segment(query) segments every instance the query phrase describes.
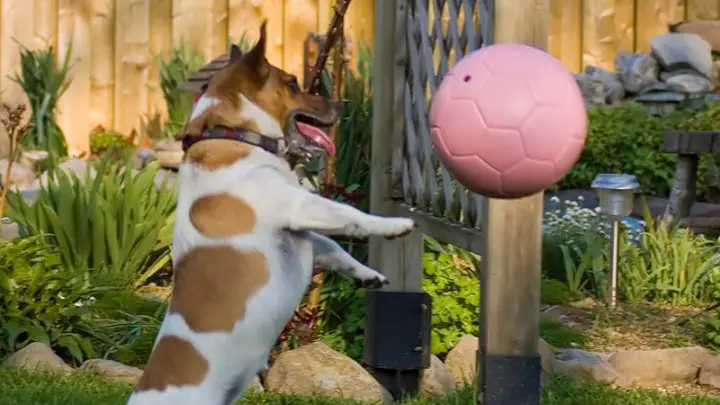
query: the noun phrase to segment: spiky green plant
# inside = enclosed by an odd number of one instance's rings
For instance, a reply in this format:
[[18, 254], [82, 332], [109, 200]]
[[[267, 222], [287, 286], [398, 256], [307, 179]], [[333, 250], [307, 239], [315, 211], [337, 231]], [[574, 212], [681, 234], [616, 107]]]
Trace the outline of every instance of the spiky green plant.
[[169, 58], [165, 60], [159, 55], [157, 60], [160, 77], [160, 86], [167, 104], [168, 118], [164, 126], [164, 132], [166, 136], [174, 135], [185, 123], [191, 110], [193, 102], [193, 95], [180, 89], [187, 82], [190, 75], [197, 71], [203, 66], [204, 62], [203, 58], [197, 50], [182, 42], [179, 46], [173, 49]]
[[71, 53], [71, 45], [66, 51], [62, 63], [58, 64], [55, 51], [52, 47], [36, 50], [31, 50], [20, 44], [20, 72], [10, 79], [19, 84], [28, 97], [32, 112], [30, 120], [32, 126], [22, 140], [23, 146], [48, 151], [51, 160], [55, 161], [61, 157], [68, 156], [67, 146], [64, 134], [57, 122], [55, 117], [59, 99], [70, 85], [71, 81], [68, 77], [71, 67], [70, 57]]

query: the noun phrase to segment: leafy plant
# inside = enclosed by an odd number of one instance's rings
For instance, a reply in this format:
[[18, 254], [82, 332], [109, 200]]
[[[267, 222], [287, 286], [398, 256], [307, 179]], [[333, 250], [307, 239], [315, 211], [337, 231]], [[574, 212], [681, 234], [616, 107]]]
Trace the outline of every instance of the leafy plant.
[[64, 266], [59, 246], [46, 243], [42, 235], [10, 241], [0, 242], [0, 352], [7, 354], [19, 349], [32, 342], [41, 342], [68, 354], [78, 363], [89, 356], [96, 356], [87, 327], [95, 295], [106, 288], [91, 286], [85, 270]]
[[156, 189], [154, 182], [159, 167], [155, 161], [134, 175], [129, 153], [122, 164], [110, 163], [105, 157], [99, 161], [95, 178], [86, 181], [58, 170], [55, 178], [51, 177], [48, 185], [41, 188], [34, 203], [27, 203], [20, 194], [12, 193], [8, 196], [10, 218], [19, 225], [21, 236], [38, 235], [47, 243], [59, 247], [64, 265], [70, 268], [83, 269], [92, 269], [92, 276], [112, 281], [116, 285], [137, 288], [168, 263], [175, 198], [174, 190]]
[[655, 222], [646, 208], [645, 218], [648, 228], [641, 239], [640, 246], [624, 246], [620, 264], [621, 274], [619, 287], [628, 300], [637, 301], [644, 298], [661, 301], [668, 301], [675, 305], [695, 303], [709, 298], [713, 292], [712, 284], [709, 282], [711, 273], [717, 269], [720, 259], [717, 253], [719, 246], [717, 241], [710, 240], [702, 235], [694, 234], [688, 229], [681, 229], [678, 224], [669, 229]]
[[90, 134], [90, 149], [92, 154], [99, 155], [107, 151], [112, 148], [125, 148], [128, 144], [128, 139], [122, 134], [116, 131], [106, 129], [101, 126], [97, 126]]
[[451, 246], [444, 247], [426, 235], [426, 251], [423, 256], [423, 288], [431, 297], [433, 303], [431, 345], [432, 352], [438, 354], [447, 352], [458, 340], [462, 335], [476, 335], [478, 330], [478, 313], [480, 302], [479, 277], [476, 269], [480, 259], [478, 256]]
[[160, 77], [160, 86], [167, 104], [168, 118], [165, 124], [164, 129], [166, 136], [170, 136], [176, 134], [186, 122], [190, 113], [193, 102], [192, 94], [180, 89], [187, 82], [190, 75], [198, 70], [202, 67], [204, 62], [202, 56], [193, 48], [188, 46], [183, 42], [180, 46], [173, 49], [169, 58], [167, 61], [158, 56], [157, 60]]
[[3, 108], [8, 112], [7, 118], [0, 118], [0, 123], [3, 127], [8, 138], [8, 166], [4, 177], [2, 180], [2, 190], [0, 196], [0, 217], [4, 214], [8, 191], [10, 187], [12, 171], [14, 164], [19, 158], [21, 153], [20, 143], [29, 130], [30, 125], [21, 125], [26, 108], [22, 103], [13, 108], [6, 104], [3, 104]]
[[71, 68], [70, 57], [72, 47], [68, 47], [62, 63], [58, 65], [53, 47], [39, 50], [32, 50], [20, 45], [20, 73], [11, 79], [19, 84], [28, 97], [32, 112], [30, 120], [32, 126], [22, 140], [24, 146], [48, 151], [52, 161], [68, 155], [67, 146], [64, 134], [55, 118], [58, 101], [70, 84], [68, 77]]

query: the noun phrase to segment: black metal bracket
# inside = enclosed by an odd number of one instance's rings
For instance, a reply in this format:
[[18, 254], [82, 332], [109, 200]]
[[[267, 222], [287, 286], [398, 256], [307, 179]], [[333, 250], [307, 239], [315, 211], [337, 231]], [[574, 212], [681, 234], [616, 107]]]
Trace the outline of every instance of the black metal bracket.
[[416, 395], [419, 389], [420, 371], [430, 366], [430, 342], [432, 309], [430, 296], [423, 292], [398, 292], [377, 290], [367, 292], [365, 303], [365, 335], [364, 362], [376, 378], [397, 400], [404, 395]]
[[478, 350], [478, 364], [480, 364], [480, 372], [478, 376], [478, 395], [482, 395], [482, 405], [539, 405], [540, 401], [541, 377], [541, 360], [540, 355], [514, 356], [481, 354]]

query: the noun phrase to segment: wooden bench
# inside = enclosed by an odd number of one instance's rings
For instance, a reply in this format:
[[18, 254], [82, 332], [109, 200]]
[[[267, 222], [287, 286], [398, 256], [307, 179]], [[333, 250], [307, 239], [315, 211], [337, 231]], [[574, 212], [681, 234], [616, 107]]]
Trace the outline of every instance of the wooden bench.
[[696, 217], [690, 218], [690, 213], [696, 198], [698, 162], [701, 154], [714, 153], [720, 153], [720, 131], [700, 131], [696, 132], [680, 131], [671, 131], [664, 134], [664, 141], [663, 148], [665, 152], [678, 154], [675, 175], [668, 202], [663, 215], [663, 223], [670, 225], [675, 223], [696, 228], [720, 228], [720, 218], [714, 217]]

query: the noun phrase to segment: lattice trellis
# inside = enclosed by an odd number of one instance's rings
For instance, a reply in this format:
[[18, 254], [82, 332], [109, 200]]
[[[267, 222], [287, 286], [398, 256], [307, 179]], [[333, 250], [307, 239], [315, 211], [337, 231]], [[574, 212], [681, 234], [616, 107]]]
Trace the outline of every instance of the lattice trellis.
[[448, 171], [441, 163], [436, 155], [431, 139], [428, 118], [429, 104], [441, 81], [452, 65], [466, 54], [480, 47], [482, 42], [480, 22], [486, 2], [474, 0], [408, 0], [407, 23], [407, 67], [404, 79], [404, 111], [406, 134], [402, 173], [402, 184], [405, 203], [434, 216], [440, 217], [477, 230], [480, 226], [480, 211], [484, 197], [469, 191], [454, 181]]

